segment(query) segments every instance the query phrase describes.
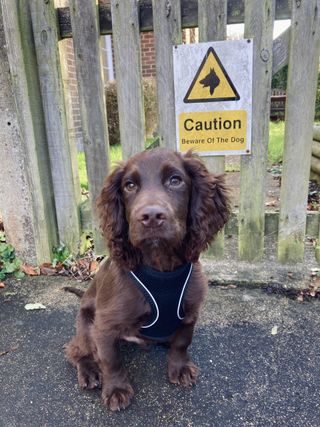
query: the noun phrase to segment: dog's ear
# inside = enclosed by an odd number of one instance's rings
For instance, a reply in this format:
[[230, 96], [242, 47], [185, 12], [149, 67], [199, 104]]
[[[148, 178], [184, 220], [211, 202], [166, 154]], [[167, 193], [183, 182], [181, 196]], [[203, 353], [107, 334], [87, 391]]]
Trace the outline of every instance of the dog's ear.
[[214, 174], [209, 172], [203, 162], [191, 152], [187, 152], [183, 157], [184, 167], [191, 179], [191, 194], [188, 215], [187, 232], [184, 244], [186, 258], [193, 262], [197, 261], [201, 252], [205, 250], [218, 232], [223, 228], [229, 217], [231, 210], [229, 194], [225, 184], [225, 178], [224, 174]]
[[111, 258], [124, 268], [130, 269], [134, 269], [140, 260], [140, 252], [132, 246], [128, 237], [128, 223], [126, 219], [125, 207], [122, 194], [121, 184], [125, 169], [125, 164], [119, 164], [117, 168], [107, 177], [101, 192], [97, 200], [97, 207], [101, 222], [101, 230], [107, 242]]

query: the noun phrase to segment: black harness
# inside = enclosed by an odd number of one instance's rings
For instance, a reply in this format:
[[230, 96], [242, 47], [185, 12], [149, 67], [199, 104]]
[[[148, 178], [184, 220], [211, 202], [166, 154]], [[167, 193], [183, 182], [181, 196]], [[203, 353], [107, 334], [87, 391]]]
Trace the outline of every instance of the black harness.
[[152, 310], [148, 324], [141, 327], [140, 331], [141, 335], [147, 338], [164, 340], [172, 335], [176, 330], [180, 324], [184, 316], [183, 305], [183, 300], [192, 270], [192, 263], [186, 263], [177, 269], [171, 272], [160, 272], [149, 267], [141, 266], [135, 270], [128, 273], [133, 280], [133, 282], [144, 295], [150, 305]]

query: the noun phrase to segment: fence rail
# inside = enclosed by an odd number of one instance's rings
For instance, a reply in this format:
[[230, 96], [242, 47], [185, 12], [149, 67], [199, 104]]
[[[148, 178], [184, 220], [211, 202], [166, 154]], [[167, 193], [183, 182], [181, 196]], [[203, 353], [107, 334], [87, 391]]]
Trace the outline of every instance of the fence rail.
[[[181, 24], [182, 28], [193, 28], [199, 26], [198, 0], [181, 0]], [[139, 27], [141, 32], [149, 31], [153, 31], [153, 9], [152, 0], [141, 0], [138, 5]], [[244, 22], [245, 0], [229, 0], [227, 3], [227, 24], [238, 24]], [[58, 8], [58, 19], [61, 38], [68, 38], [72, 37], [72, 28], [69, 7]], [[98, 8], [100, 27], [100, 34], [105, 35], [112, 34], [112, 17], [110, 5], [99, 5]], [[276, 0], [275, 19], [279, 20], [286, 19], [290, 19], [291, 15], [291, 0]], [[173, 7], [176, 2], [172, 2]]]
[[[3, 30], [1, 48], [1, 55], [6, 58], [12, 76], [19, 75], [27, 80], [24, 90], [13, 90], [6, 71], [1, 78], [15, 98], [15, 105], [0, 103], [3, 125], [7, 131], [13, 114], [16, 120], [15, 135], [5, 132], [4, 137], [8, 144], [13, 137], [19, 149], [12, 153], [2, 149], [0, 153], [13, 158], [8, 159], [11, 169], [7, 176], [0, 170], [0, 178], [6, 185], [0, 208], [9, 239], [15, 242], [14, 210], [8, 199], [10, 185], [23, 185], [13, 180], [14, 173], [22, 176], [31, 202], [24, 205], [23, 222], [32, 225], [25, 240], [20, 239], [18, 249], [26, 261], [37, 263], [48, 257], [52, 241], [63, 240], [73, 251], [77, 250], [81, 228], [90, 226], [95, 232], [96, 247], [101, 251], [102, 246], [97, 229], [98, 223], [94, 215], [94, 200], [109, 168], [108, 137], [99, 46], [100, 34], [113, 34], [122, 149], [125, 158], [142, 149], [144, 142], [143, 96], [141, 87], [140, 32], [152, 29], [155, 35], [156, 55], [157, 100], [159, 115], [160, 144], [173, 148], [175, 144], [174, 89], [172, 59], [172, 46], [181, 43], [182, 28], [199, 26], [200, 41], [224, 40], [226, 36], [226, 23], [245, 22], [245, 37], [254, 37], [252, 155], [241, 158], [241, 191], [239, 213], [234, 213], [227, 227], [227, 233], [238, 234], [240, 259], [254, 261], [264, 256], [264, 236], [271, 231], [278, 243], [278, 257], [281, 262], [297, 262], [303, 259], [305, 232], [319, 236], [319, 213], [307, 213], [306, 208], [311, 157], [313, 119], [320, 48], [320, 0], [301, 2], [286, 0], [219, 0], [214, 2], [207, 0], [148, 1], [112, 0], [110, 5], [97, 8], [95, 0], [70, 0], [70, 8], [55, 8], [52, 0], [28, 0], [21, 5], [20, 0], [1, 0], [1, 19]], [[289, 63], [286, 111], [286, 129], [280, 214], [265, 212], [265, 189], [271, 85], [271, 75]], [[88, 210], [79, 207], [79, 186], [74, 172], [75, 152], [68, 130], [59, 45], [62, 39], [73, 37], [91, 205]], [[291, 17], [292, 27], [273, 41], [274, 19], [285, 19]], [[221, 233], [209, 252], [213, 257], [223, 256], [225, 234]], [[218, 172], [225, 169], [225, 157], [207, 159], [208, 168]], [[48, 210], [45, 200], [51, 202], [51, 219], [45, 215]], [[31, 86], [38, 89], [36, 98], [30, 91]], [[20, 42], [27, 34], [29, 45]], [[33, 172], [25, 167], [27, 158]]]

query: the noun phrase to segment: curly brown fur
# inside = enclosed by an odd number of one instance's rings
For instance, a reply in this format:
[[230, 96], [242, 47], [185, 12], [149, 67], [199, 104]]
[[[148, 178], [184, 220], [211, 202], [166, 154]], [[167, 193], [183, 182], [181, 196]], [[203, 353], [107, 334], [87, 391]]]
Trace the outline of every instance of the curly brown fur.
[[186, 386], [194, 385], [199, 370], [189, 359], [187, 350], [192, 340], [193, 332], [207, 289], [207, 281], [201, 270], [199, 259], [200, 253], [206, 249], [218, 231], [222, 229], [230, 214], [230, 204], [223, 176], [210, 173], [200, 159], [189, 152], [184, 155], [165, 149], [155, 149], [140, 153], [118, 166], [106, 180], [97, 203], [101, 219], [101, 227], [109, 248], [110, 257], [100, 268], [90, 287], [82, 297], [80, 310], [77, 319], [77, 334], [66, 346], [67, 359], [77, 368], [80, 388], [92, 388], [102, 386], [102, 402], [112, 410], [124, 409], [129, 405], [133, 396], [133, 391], [119, 357], [118, 342], [123, 339], [145, 345], [146, 341], [139, 329], [146, 323], [151, 312], [150, 305], [137, 287], [133, 286], [128, 271], [142, 265], [164, 272], [173, 271], [186, 262], [193, 262], [193, 268], [183, 303], [184, 317], [179, 327], [168, 340], [169, 348], [167, 361], [169, 382]]

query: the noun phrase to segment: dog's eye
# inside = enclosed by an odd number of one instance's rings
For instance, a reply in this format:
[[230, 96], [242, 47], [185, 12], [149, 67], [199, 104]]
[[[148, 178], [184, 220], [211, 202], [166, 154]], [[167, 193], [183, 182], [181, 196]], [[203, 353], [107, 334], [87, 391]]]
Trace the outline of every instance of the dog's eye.
[[137, 186], [133, 181], [129, 180], [125, 182], [124, 187], [127, 191], [133, 191], [135, 190]]
[[169, 181], [170, 185], [171, 186], [179, 186], [182, 182], [182, 178], [178, 175], [174, 175], [172, 176], [171, 177]]

